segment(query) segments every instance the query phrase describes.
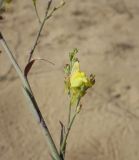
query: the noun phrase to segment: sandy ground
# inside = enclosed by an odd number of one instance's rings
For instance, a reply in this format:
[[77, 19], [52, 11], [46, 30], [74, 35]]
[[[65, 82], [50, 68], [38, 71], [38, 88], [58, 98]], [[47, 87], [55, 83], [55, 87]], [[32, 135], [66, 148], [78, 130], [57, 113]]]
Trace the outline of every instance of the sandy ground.
[[[96, 77], [96, 84], [94, 88], [89, 91], [82, 101], [83, 106], [82, 111], [78, 117], [68, 140], [66, 160], [139, 160], [139, 64], [139, 0], [67, 0], [66, 5], [56, 13], [54, 17], [48, 22], [44, 29], [40, 42], [33, 57], [40, 57], [48, 59], [55, 63], [55, 67], [43, 62], [37, 62], [33, 68], [30, 75], [30, 81], [42, 112], [50, 128], [57, 145], [59, 145], [59, 140], [60, 129], [59, 120], [65, 121], [67, 116], [68, 104], [67, 96], [64, 92], [64, 87], [63, 78], [64, 80], [63, 66], [68, 62], [68, 53], [75, 47], [79, 49], [79, 57], [81, 64], [81, 68], [88, 73], [95, 73]], [[15, 72], [1, 47], [0, 48], [3, 52], [0, 56], [0, 160], [50, 160], [45, 139], [38, 125], [29, 110], [21, 89], [21, 84]], [[30, 49], [33, 44], [36, 33], [39, 27], [31, 1], [26, 0], [22, 1], [15, 0], [16, 5], [12, 5], [4, 16], [4, 20], [0, 21], [0, 29], [3, 33], [22, 68], [25, 66]], [[39, 1], [39, 13], [43, 18], [46, 0]]]

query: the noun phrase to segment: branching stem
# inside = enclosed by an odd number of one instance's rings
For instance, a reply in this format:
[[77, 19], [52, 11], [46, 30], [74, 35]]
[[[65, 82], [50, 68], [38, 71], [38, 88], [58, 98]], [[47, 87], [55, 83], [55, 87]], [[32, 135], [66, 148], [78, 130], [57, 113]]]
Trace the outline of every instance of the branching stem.
[[66, 148], [67, 140], [69, 134], [74, 121], [78, 113], [75, 113], [72, 118], [67, 129], [66, 135], [65, 136], [63, 140], [63, 142], [61, 146], [61, 153], [63, 154], [63, 158], [65, 156], [65, 152]]
[[28, 64], [30, 62], [34, 52], [38, 44], [42, 31], [45, 24], [48, 19], [52, 17], [53, 13], [58, 9], [62, 7], [65, 3], [63, 0], [62, 2], [58, 7], [54, 7], [50, 13], [49, 15], [49, 11], [52, 3], [52, 0], [49, 0], [47, 6], [44, 18], [42, 22], [39, 30], [37, 34], [37, 36], [32, 49], [31, 50], [29, 55]]
[[80, 102], [80, 98], [79, 97], [76, 107], [76, 109], [71, 119], [71, 103], [69, 107], [70, 107], [70, 112], [69, 113], [70, 117], [70, 121], [68, 122], [67, 131], [64, 138], [61, 147], [60, 145], [60, 150], [63, 155], [64, 158], [65, 154], [67, 141], [67, 139], [69, 135], [71, 128], [74, 122], [76, 117], [78, 114], [77, 108]]
[[41, 112], [34, 96], [29, 83], [27, 79], [22, 72], [19, 65], [18, 64], [13, 55], [7, 44], [7, 43], [2, 34], [0, 32], [0, 42], [3, 47], [4, 48], [6, 53], [11, 61], [11, 62], [16, 70], [17, 73], [21, 80], [23, 84], [24, 90], [24, 92], [27, 98], [30, 103], [29, 107], [30, 107], [33, 112], [35, 118], [40, 125], [43, 132], [44, 132], [47, 142], [49, 148], [52, 155], [55, 160], [61, 160], [61, 158], [60, 157], [57, 149], [51, 135], [46, 123]]
[[37, 46], [41, 33], [45, 23], [46, 22], [46, 18], [44, 18], [40, 27], [39, 31], [37, 35], [37, 37], [34, 44], [29, 56], [28, 63], [30, 62], [34, 52]]

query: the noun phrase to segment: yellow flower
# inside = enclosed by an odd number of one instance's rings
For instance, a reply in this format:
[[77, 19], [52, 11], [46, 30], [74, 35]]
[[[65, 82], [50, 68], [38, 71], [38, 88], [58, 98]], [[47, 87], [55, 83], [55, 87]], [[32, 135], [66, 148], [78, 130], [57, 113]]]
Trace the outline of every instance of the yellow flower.
[[87, 89], [91, 87], [92, 87], [92, 86], [94, 83], [94, 77], [93, 80], [91, 76], [90, 79], [87, 77], [85, 73], [80, 71], [80, 68], [79, 63], [77, 60], [73, 65], [71, 72], [69, 82], [70, 80], [70, 87], [71, 101], [72, 104], [75, 104], [79, 98], [80, 98], [85, 94]]
[[84, 72], [78, 72], [80, 71], [76, 72], [72, 75], [71, 74], [70, 81], [71, 87], [70, 85], [71, 88], [78, 87], [79, 87], [87, 83], [87, 81], [88, 83], [87, 78]]
[[79, 50], [75, 49], [69, 54], [70, 62], [70, 64], [68, 64], [64, 67], [64, 71], [66, 76], [65, 77], [65, 88], [68, 93], [68, 94], [70, 97], [70, 101], [71, 105], [77, 106], [80, 100], [85, 94], [88, 88], [90, 88], [94, 85], [95, 81], [94, 75], [90, 75], [90, 77], [87, 77], [87, 76], [84, 72], [80, 71], [80, 67], [77, 57], [76, 59], [76, 55], [78, 51]]
[[70, 87], [72, 88], [76, 88], [84, 86], [85, 87], [90, 87], [94, 84], [92, 83], [91, 82], [84, 72], [81, 72], [80, 69], [79, 63], [80, 62], [76, 61], [73, 66], [71, 73], [70, 80]]

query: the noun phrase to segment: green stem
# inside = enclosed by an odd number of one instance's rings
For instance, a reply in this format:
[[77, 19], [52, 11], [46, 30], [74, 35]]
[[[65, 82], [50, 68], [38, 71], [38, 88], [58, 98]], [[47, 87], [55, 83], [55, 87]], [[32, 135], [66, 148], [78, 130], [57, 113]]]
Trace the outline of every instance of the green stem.
[[67, 127], [69, 125], [71, 117], [71, 103], [70, 101], [69, 107], [68, 120]]
[[46, 22], [46, 18], [44, 18], [41, 24], [39, 31], [37, 35], [37, 37], [34, 44], [29, 56], [28, 62], [30, 62], [34, 52], [37, 46], [41, 33], [45, 23]]
[[46, 21], [50, 18], [51, 18], [54, 12], [60, 8], [66, 3], [63, 1], [64, 2], [57, 7], [53, 8], [53, 10], [49, 13], [50, 8], [52, 3], [52, 0], [49, 0], [47, 6], [44, 18], [41, 24], [40, 28], [38, 32], [37, 37], [34, 43], [32, 50], [31, 49], [29, 57], [28, 62], [30, 62], [34, 52], [38, 44], [39, 39], [44, 26]]
[[[72, 126], [78, 113], [76, 109], [75, 112], [73, 116], [69, 122], [68, 123], [67, 131], [63, 140], [63, 142], [61, 146], [60, 145], [61, 149], [60, 147], [61, 152], [63, 155], [64, 158], [66, 149], [67, 139], [68, 137]], [[76, 104], [76, 108], [77, 110], [77, 106], [78, 106], [80, 102], [80, 98], [78, 98], [77, 105]], [[70, 113], [69, 111], [70, 114], [70, 118], [71, 116], [71, 102], [69, 107], [70, 109]]]
[[39, 14], [37, 8], [36, 3], [34, 3], [35, 12], [39, 22], [41, 25], [41, 20], [39, 16]]
[[[32, 49], [30, 52], [30, 53], [29, 57], [28, 62], [30, 62], [34, 52], [37, 46], [40, 36], [46, 21], [48, 18], [48, 14], [50, 7], [52, 3], [52, 0], [49, 0], [47, 6], [44, 18], [42, 22], [39, 30], [35, 41]], [[35, 6], [37, 5], [35, 4], [34, 4]], [[36, 13], [37, 13], [37, 12], [36, 11]]]
[[63, 142], [61, 146], [61, 152], [63, 155], [64, 158], [65, 152], [67, 141], [67, 139], [69, 134], [74, 121], [77, 115], [77, 113], [75, 113], [72, 118], [67, 129], [67, 132], [64, 138]]
[[0, 0], [0, 10], [2, 6], [2, 5], [4, 1], [5, 0]]
[[29, 83], [25, 76], [23, 74], [20, 68], [20, 67], [16, 61], [5, 40], [3, 36], [0, 31], [0, 42], [5, 50], [8, 56], [11, 61], [11, 62], [16, 70], [18, 75], [20, 78], [23, 84], [24, 88], [24, 92], [27, 98], [30, 103], [29, 107], [30, 107], [34, 114], [34, 116], [39, 124], [40, 124], [41, 127], [43, 132], [44, 132], [47, 142], [49, 148], [51, 153], [55, 160], [61, 160], [60, 156], [59, 155], [58, 151], [54, 142], [51, 135], [46, 123], [45, 122], [45, 121], [42, 115], [38, 105], [32, 91]]

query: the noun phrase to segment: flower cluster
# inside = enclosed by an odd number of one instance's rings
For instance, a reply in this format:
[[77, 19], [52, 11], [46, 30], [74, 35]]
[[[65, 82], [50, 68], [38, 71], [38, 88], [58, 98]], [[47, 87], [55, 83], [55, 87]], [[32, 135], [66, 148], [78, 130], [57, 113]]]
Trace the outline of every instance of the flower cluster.
[[74, 51], [70, 53], [69, 58], [70, 56], [70, 64], [67, 64], [64, 69], [66, 75], [65, 80], [65, 84], [66, 90], [67, 90], [70, 97], [70, 99], [71, 105], [75, 105], [77, 106], [79, 101], [85, 94], [88, 88], [90, 88], [95, 84], [95, 80], [94, 75], [91, 74], [90, 77], [87, 77], [87, 76], [84, 72], [80, 71], [80, 65], [78, 59], [76, 57], [77, 51], [78, 53], [77, 49], [74, 49]]

